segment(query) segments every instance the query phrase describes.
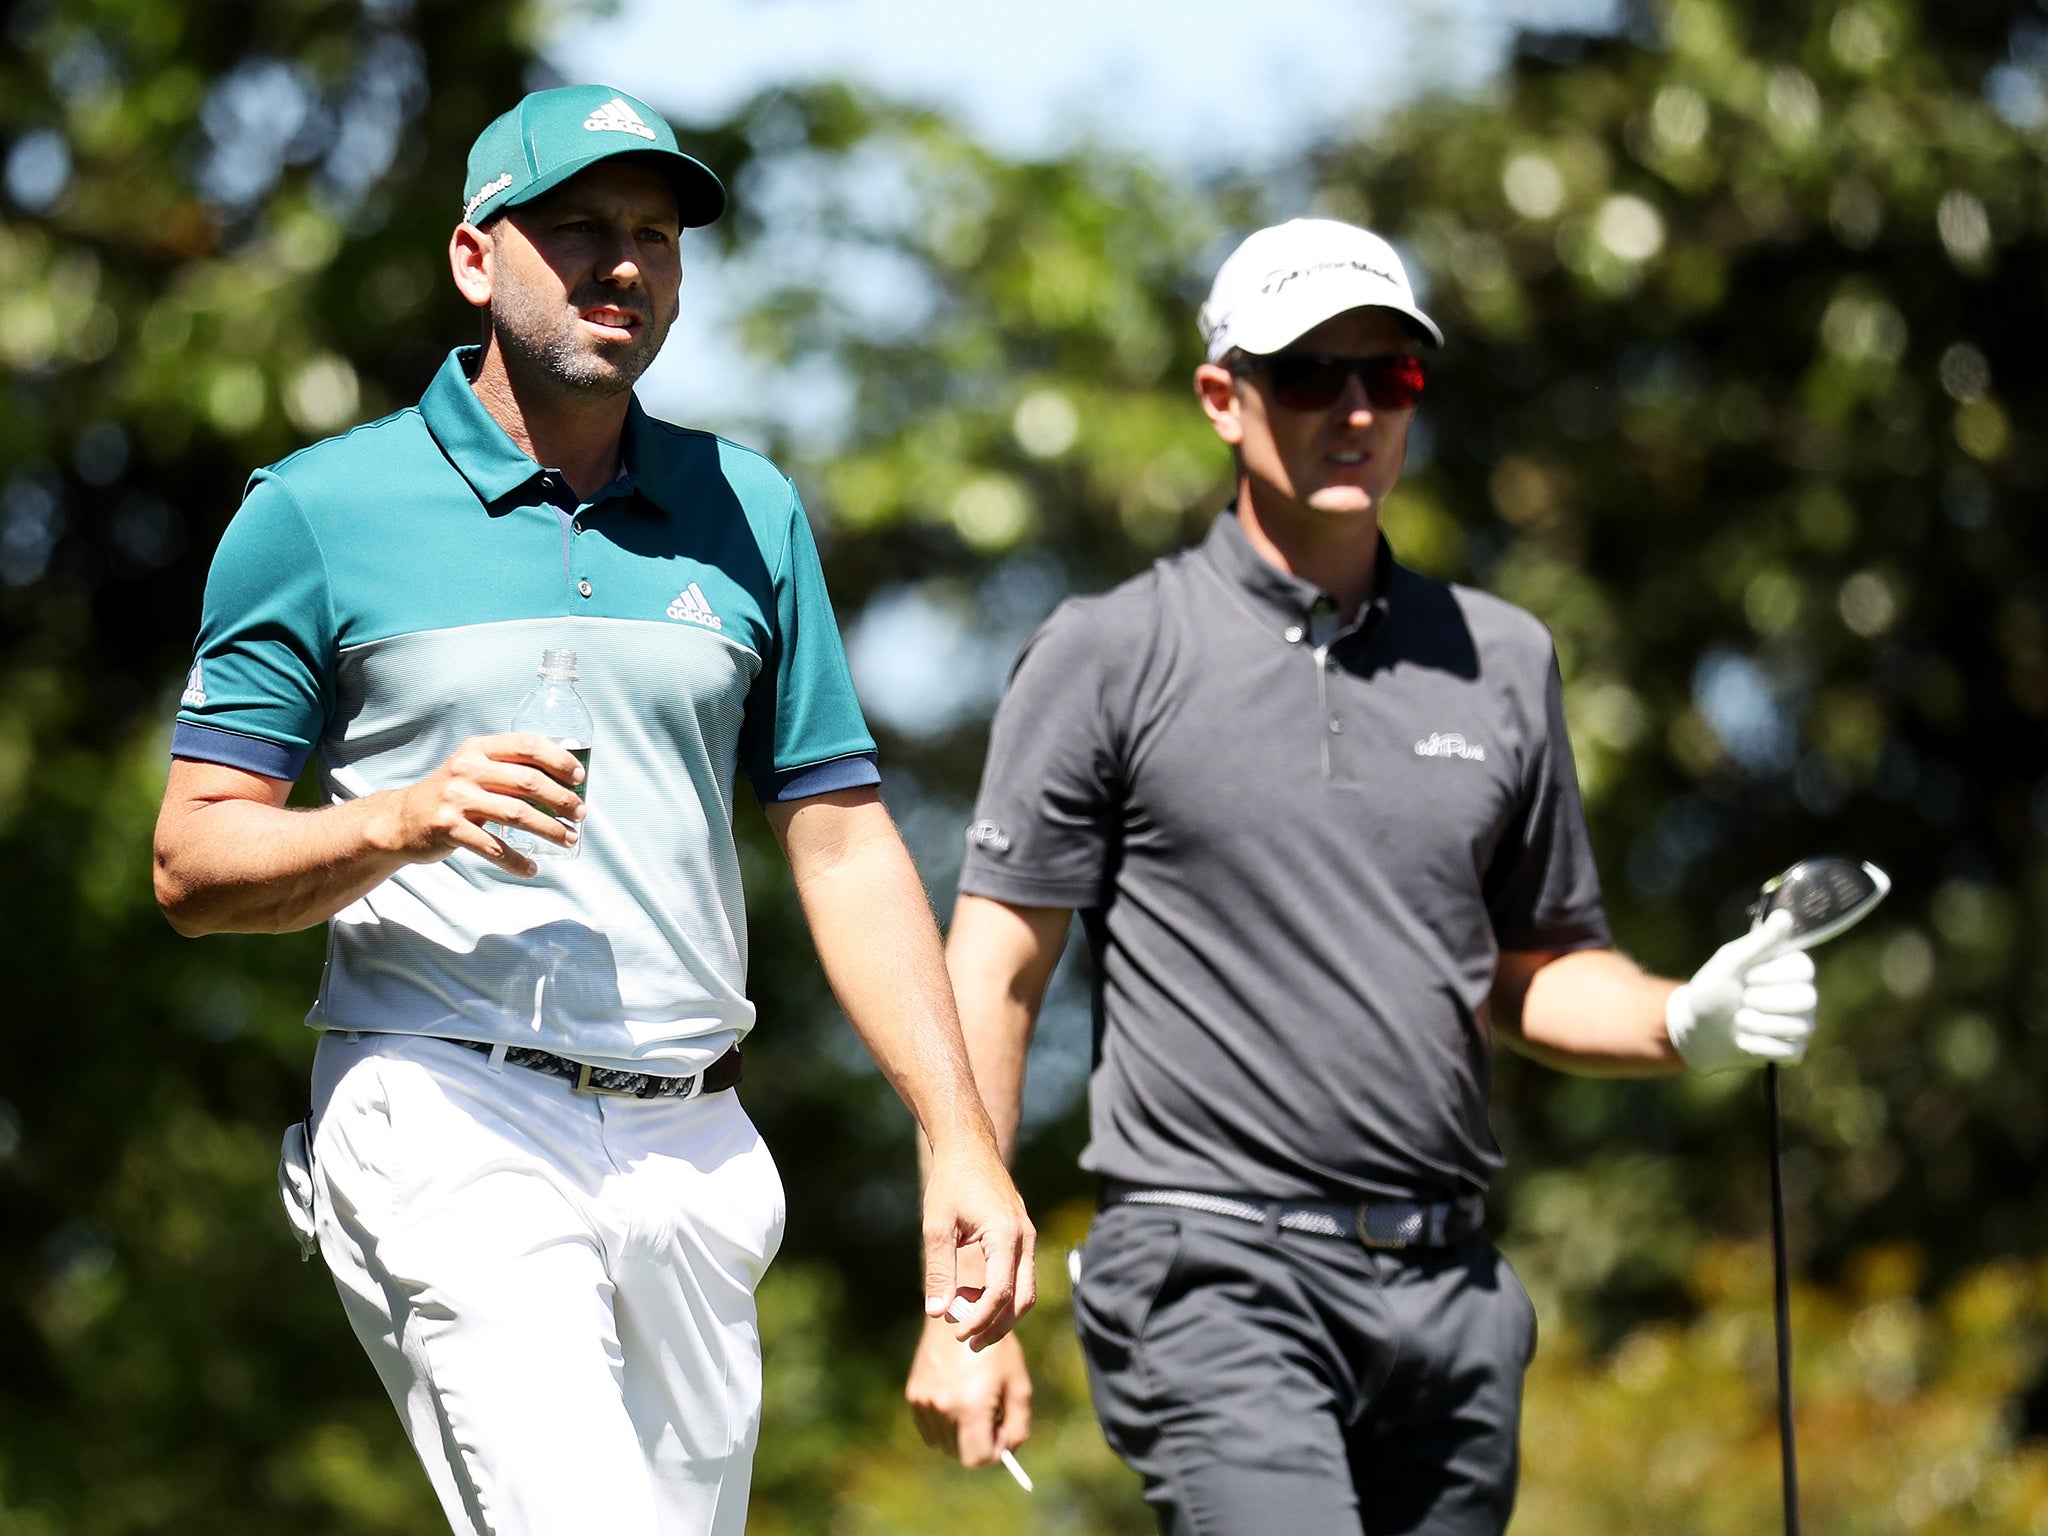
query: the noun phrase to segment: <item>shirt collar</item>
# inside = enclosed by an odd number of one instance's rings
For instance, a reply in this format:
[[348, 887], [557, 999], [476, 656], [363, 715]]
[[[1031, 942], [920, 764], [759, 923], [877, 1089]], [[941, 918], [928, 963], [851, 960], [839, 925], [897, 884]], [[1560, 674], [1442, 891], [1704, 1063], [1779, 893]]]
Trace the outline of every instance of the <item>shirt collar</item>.
[[[1252, 547], [1232, 504], [1219, 514], [1199, 550], [1226, 581], [1243, 593], [1273, 630], [1291, 643], [1297, 643], [1308, 634], [1319, 605], [1333, 609], [1335, 600], [1314, 584], [1272, 565]], [[1389, 607], [1389, 591], [1397, 565], [1384, 534], [1380, 534], [1371, 596], [1345, 634], [1359, 629], [1376, 616], [1382, 623]]]
[[607, 496], [635, 492], [670, 513], [682, 510], [673, 475], [663, 472], [669, 467], [671, 440], [666, 429], [643, 409], [636, 395], [629, 399], [622, 439], [620, 475], [603, 494]]
[[[423, 395], [419, 407], [429, 431], [452, 465], [461, 473], [487, 508], [536, 481], [546, 471], [512, 439], [477, 397], [470, 383], [481, 356], [481, 347], [467, 346], [452, 350]], [[630, 496], [643, 488], [641, 468], [657, 460], [656, 428], [635, 397], [630, 399], [621, 442], [619, 474], [593, 498], [593, 503]]]

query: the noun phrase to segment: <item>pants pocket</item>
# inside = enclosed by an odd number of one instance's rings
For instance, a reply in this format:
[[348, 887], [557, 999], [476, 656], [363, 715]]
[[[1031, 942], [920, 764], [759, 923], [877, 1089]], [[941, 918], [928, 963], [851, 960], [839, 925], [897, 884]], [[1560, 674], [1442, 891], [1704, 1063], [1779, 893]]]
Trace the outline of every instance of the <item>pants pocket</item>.
[[1181, 1222], [1172, 1215], [1129, 1207], [1114, 1207], [1097, 1215], [1083, 1249], [1080, 1281], [1072, 1296], [1076, 1325], [1085, 1346], [1107, 1364], [1117, 1364], [1135, 1349], [1147, 1320], [1173, 1270], [1182, 1245]]
[[751, 1290], [762, 1278], [782, 1245], [787, 1221], [786, 1191], [775, 1158], [762, 1135], [734, 1096], [728, 1094], [675, 1107], [668, 1126], [649, 1135], [648, 1145], [658, 1148], [662, 1170], [636, 1203], [642, 1204], [658, 1188], [661, 1214], [643, 1228], [658, 1248], [678, 1239], [688, 1247], [698, 1245], [734, 1282]]
[[1533, 1301], [1519, 1277], [1505, 1258], [1496, 1252], [1495, 1259], [1500, 1276], [1502, 1290], [1518, 1302], [1525, 1321], [1525, 1343], [1523, 1361], [1525, 1370], [1532, 1361], [1538, 1346], [1539, 1325], [1537, 1312]]
[[764, 1138], [758, 1148], [771, 1215], [763, 1245], [759, 1272], [764, 1273], [778, 1254], [786, 1233], [787, 1217], [787, 1200], [786, 1187], [780, 1174], [779, 1166]]
[[318, 1246], [314, 1177], [308, 1117], [288, 1126], [283, 1136], [278, 1173], [279, 1192], [288, 1225], [300, 1249], [302, 1261], [310, 1260]]

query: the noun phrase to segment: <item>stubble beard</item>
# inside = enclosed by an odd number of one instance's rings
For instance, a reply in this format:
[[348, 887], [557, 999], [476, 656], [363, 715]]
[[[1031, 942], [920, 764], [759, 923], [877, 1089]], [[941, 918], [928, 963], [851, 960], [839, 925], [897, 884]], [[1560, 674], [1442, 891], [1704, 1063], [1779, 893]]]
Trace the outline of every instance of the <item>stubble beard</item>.
[[511, 372], [544, 381], [567, 393], [603, 398], [630, 391], [654, 360], [669, 329], [648, 312], [639, 332], [628, 342], [599, 341], [579, 333], [577, 310], [616, 301], [608, 296], [580, 296], [565, 309], [560, 300], [548, 301], [501, 289], [493, 294], [489, 317], [493, 337]]

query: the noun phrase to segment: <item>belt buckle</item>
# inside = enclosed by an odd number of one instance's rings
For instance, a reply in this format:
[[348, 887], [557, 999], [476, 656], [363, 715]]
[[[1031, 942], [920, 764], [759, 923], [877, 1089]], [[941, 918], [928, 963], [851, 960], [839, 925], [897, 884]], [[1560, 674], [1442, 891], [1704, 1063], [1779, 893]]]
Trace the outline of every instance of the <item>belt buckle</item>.
[[688, 1085], [681, 1093], [663, 1094], [652, 1090], [663, 1080], [652, 1074], [632, 1074], [641, 1077], [643, 1085], [640, 1089], [608, 1086], [594, 1081], [593, 1074], [597, 1070], [587, 1063], [577, 1063], [577, 1073], [573, 1086], [574, 1092], [603, 1096], [630, 1097], [641, 1100], [660, 1098], [670, 1098], [680, 1102], [693, 1099], [701, 1094], [703, 1087], [703, 1073], [694, 1074], [685, 1080]]
[[[1377, 1250], [1399, 1250], [1414, 1246], [1423, 1236], [1427, 1228], [1426, 1207], [1407, 1203], [1406, 1213], [1400, 1220], [1397, 1230], [1390, 1234], [1375, 1234], [1369, 1217], [1376, 1208], [1372, 1203], [1362, 1203], [1356, 1207], [1355, 1224], [1356, 1235], [1362, 1246]], [[1393, 1202], [1396, 1209], [1405, 1203]]]
[[586, 1063], [578, 1063], [572, 1091], [598, 1096], [637, 1097], [633, 1090], [605, 1085], [594, 1080], [594, 1073], [599, 1070]]

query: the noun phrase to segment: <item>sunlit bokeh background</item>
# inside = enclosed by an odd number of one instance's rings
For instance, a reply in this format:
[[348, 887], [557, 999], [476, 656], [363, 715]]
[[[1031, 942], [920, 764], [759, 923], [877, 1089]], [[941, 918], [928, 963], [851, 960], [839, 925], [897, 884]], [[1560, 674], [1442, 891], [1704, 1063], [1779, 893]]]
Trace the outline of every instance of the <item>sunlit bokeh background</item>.
[[[2048, 430], [2048, 13], [2034, 0], [1695, 0], [1042, 4], [1026, 12], [892, 0], [648, 0], [609, 11], [489, 0], [16, 0], [0, 29], [0, 896], [12, 964], [0, 1074], [0, 1534], [434, 1532], [440, 1520], [318, 1265], [299, 1266], [274, 1204], [276, 1137], [303, 1108], [319, 938], [174, 940], [148, 897], [148, 840], [207, 560], [251, 467], [409, 402], [473, 322], [448, 290], [442, 250], [474, 132], [531, 85], [603, 78], [659, 105], [734, 191], [732, 216], [689, 240], [684, 319], [643, 392], [659, 412], [766, 449], [796, 475], [818, 533], [898, 815], [942, 914], [950, 905], [990, 710], [1018, 644], [1065, 593], [1103, 588], [1199, 535], [1227, 495], [1228, 463], [1189, 398], [1194, 306], [1236, 237], [1310, 211], [1366, 221], [1396, 240], [1448, 334], [1387, 526], [1402, 559], [1528, 606], [1557, 634], [1575, 749], [1618, 936], [1650, 966], [1683, 973], [1736, 928], [1756, 882], [1802, 854], [1836, 851], [1884, 863], [1898, 889], [1873, 921], [1822, 954], [1822, 1041], [1786, 1086], [1806, 1529], [1835, 1536], [2048, 1534], [2048, 1164], [2048, 763]], [[1060, 1256], [1084, 1232], [1093, 1191], [1075, 1167], [1089, 1057], [1086, 956], [1069, 951], [1035, 1045], [1019, 1176], [1043, 1227], [1042, 1305], [1023, 1330], [1040, 1380], [1034, 1497], [918, 1446], [899, 1394], [915, 1325], [915, 1185], [908, 1122], [831, 1007], [764, 824], [742, 813], [761, 1013], [745, 1091], [792, 1189], [791, 1236], [762, 1293], [769, 1396], [752, 1525], [757, 1532], [1146, 1532], [1151, 1521], [1088, 1415]], [[1510, 1157], [1494, 1225], [1540, 1304], [1518, 1536], [1753, 1536], [1777, 1521], [1762, 1109], [1753, 1080], [1588, 1083], [1501, 1061], [1495, 1124]]]

